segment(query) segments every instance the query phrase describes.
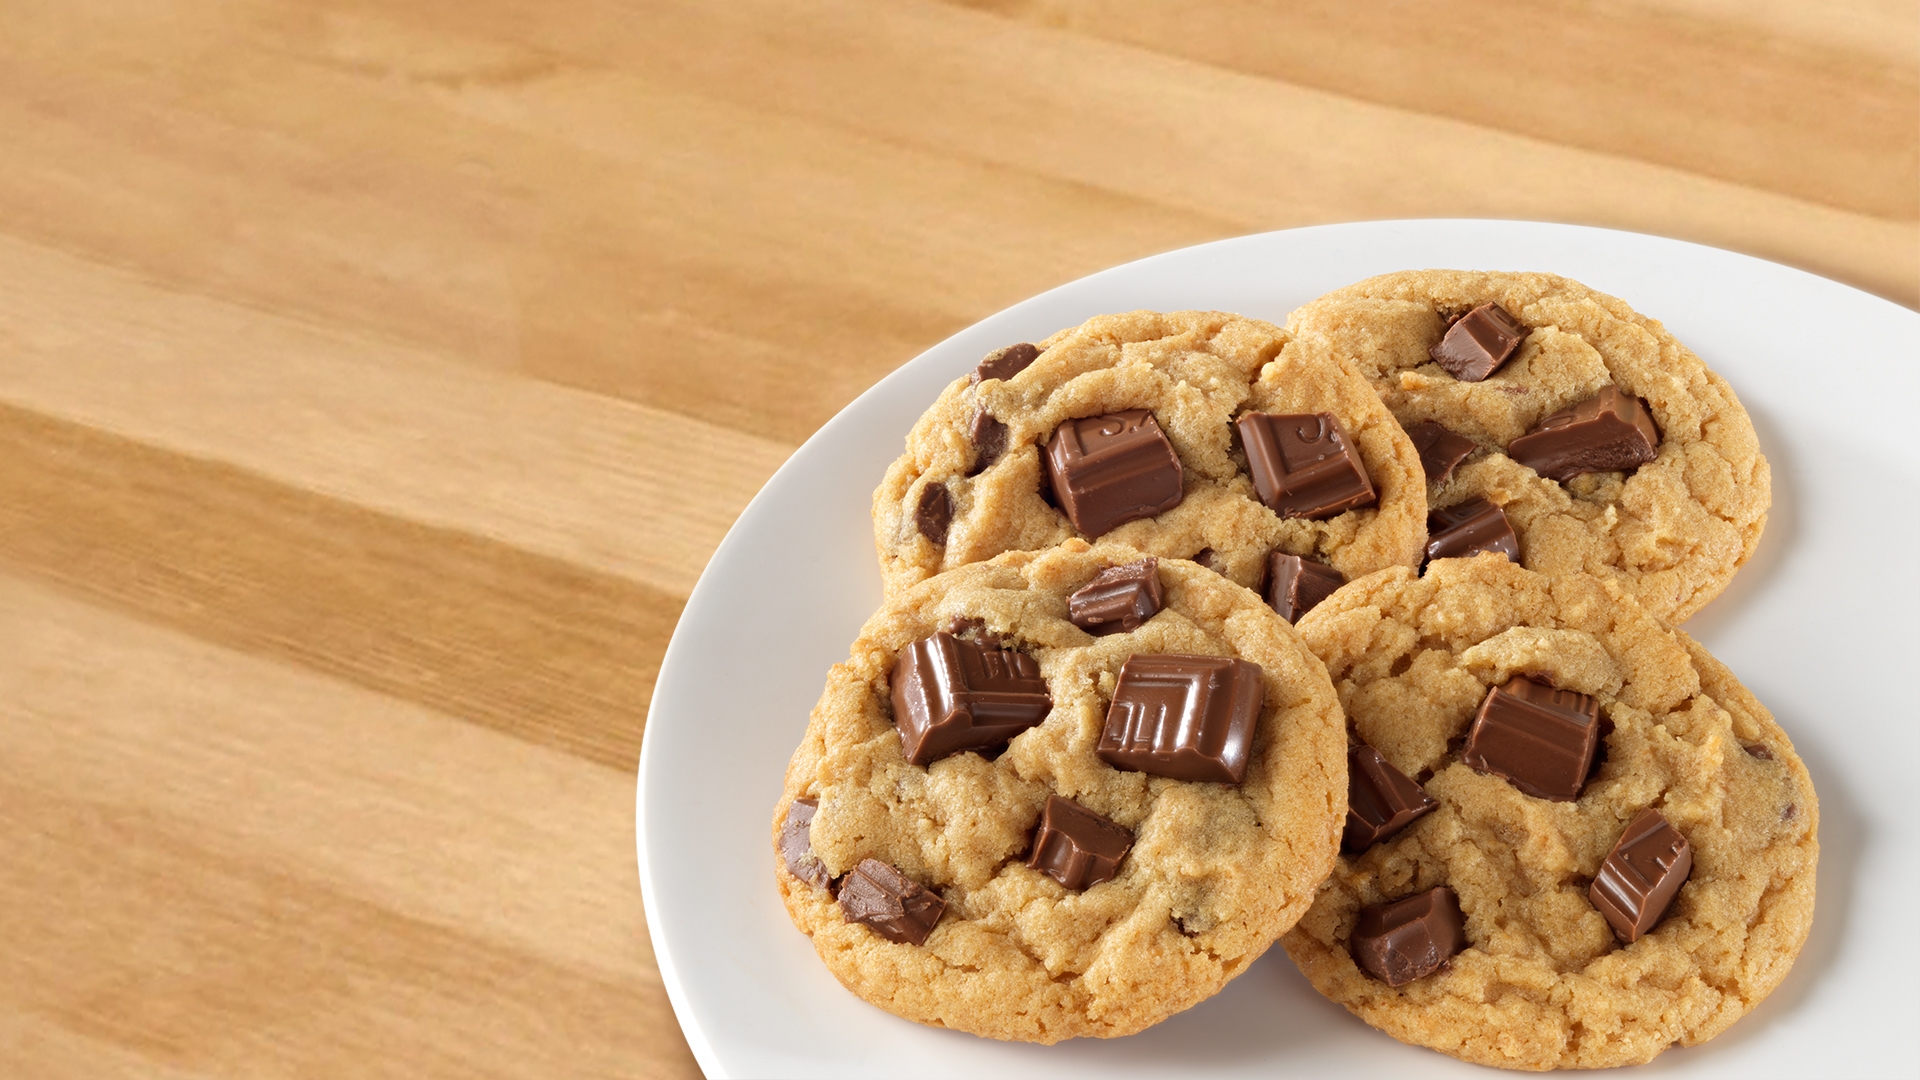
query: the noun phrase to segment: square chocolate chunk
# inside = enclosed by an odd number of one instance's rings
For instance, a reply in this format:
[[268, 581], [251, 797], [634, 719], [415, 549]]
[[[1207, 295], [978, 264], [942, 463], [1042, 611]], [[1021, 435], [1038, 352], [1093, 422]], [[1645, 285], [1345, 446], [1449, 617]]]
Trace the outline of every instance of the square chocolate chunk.
[[1348, 510], [1376, 504], [1378, 497], [1343, 427], [1332, 413], [1298, 414], [1273, 414], [1247, 413], [1237, 421], [1255, 489], [1263, 503], [1282, 517], [1326, 518]]
[[1438, 804], [1423, 788], [1391, 764], [1373, 746], [1359, 745], [1349, 751], [1349, 809], [1343, 833], [1342, 848], [1349, 854], [1356, 854], [1396, 834], [1420, 817], [1437, 808]]
[[939, 894], [906, 877], [891, 865], [876, 859], [863, 859], [842, 881], [837, 898], [847, 920], [864, 924], [889, 941], [917, 946], [924, 944], [944, 912], [946, 902]]
[[1026, 654], [971, 642], [943, 632], [912, 643], [901, 650], [891, 676], [891, 695], [895, 723], [900, 733], [904, 755], [910, 764], [924, 766], [956, 752], [994, 747], [1043, 721], [1052, 707], [1050, 696], [1036, 661]]
[[1249, 761], [1254, 732], [1264, 700], [1260, 666], [1249, 661], [1219, 656], [1135, 654], [1124, 663], [1095, 753], [1113, 767], [1183, 780], [1240, 784]]
[[1443, 886], [1402, 899], [1361, 909], [1349, 940], [1349, 951], [1358, 966], [1393, 988], [1437, 972], [1446, 961], [1466, 947], [1465, 922], [1454, 890]]
[[1430, 358], [1461, 381], [1476, 382], [1486, 379], [1515, 353], [1530, 331], [1496, 303], [1487, 303], [1475, 308], [1456, 322], [1430, 350]]
[[1092, 581], [1069, 596], [1069, 619], [1077, 626], [1096, 636], [1135, 631], [1162, 608], [1163, 595], [1155, 558], [1150, 557], [1132, 563], [1111, 567], [1099, 573]]
[[1093, 539], [1126, 522], [1155, 515], [1176, 506], [1183, 498], [1183, 469], [1175, 451], [1149, 410], [1130, 410], [1125, 412], [1064, 421], [1049, 440], [1045, 462], [1055, 500], [1078, 531]]
[[1290, 623], [1296, 623], [1299, 618], [1345, 583], [1345, 577], [1338, 571], [1323, 563], [1278, 551], [1269, 554], [1267, 572], [1266, 597], [1271, 607]]
[[828, 888], [830, 879], [827, 870], [810, 846], [810, 826], [818, 807], [818, 800], [813, 798], [797, 798], [790, 805], [780, 827], [777, 845], [785, 865], [794, 876], [816, 888]]
[[1424, 421], [1405, 430], [1419, 455], [1426, 479], [1431, 484], [1442, 484], [1452, 477], [1454, 470], [1478, 447], [1474, 441], [1453, 431], [1434, 421]]
[[1068, 799], [1050, 795], [1032, 842], [1032, 851], [1026, 865], [1047, 874], [1069, 889], [1082, 890], [1115, 876], [1134, 839], [1131, 831], [1115, 822]]
[[1554, 801], [1577, 800], [1592, 764], [1600, 730], [1598, 699], [1577, 692], [1558, 689], [1519, 675], [1501, 687], [1491, 688], [1476, 714], [1460, 759], [1478, 771], [1502, 777], [1526, 794]]
[[1546, 417], [1530, 432], [1512, 441], [1507, 448], [1508, 456], [1545, 477], [1562, 482], [1583, 473], [1631, 470], [1658, 457], [1659, 432], [1644, 401], [1609, 384], [1593, 397]]
[[976, 385], [982, 381], [990, 379], [1006, 380], [1011, 379], [1033, 363], [1041, 353], [1037, 346], [1029, 343], [1019, 343], [995, 351], [982, 359], [970, 377], [970, 385]]
[[1430, 535], [1425, 551], [1428, 561], [1443, 558], [1472, 557], [1483, 551], [1499, 552], [1516, 563], [1521, 561], [1517, 537], [1503, 510], [1482, 496], [1451, 507], [1430, 511], [1428, 520]]
[[1632, 819], [1603, 862], [1590, 887], [1589, 899], [1608, 921], [1621, 941], [1630, 944], [1651, 931], [1664, 915], [1691, 872], [1692, 858], [1689, 842], [1654, 808], [1643, 809]]

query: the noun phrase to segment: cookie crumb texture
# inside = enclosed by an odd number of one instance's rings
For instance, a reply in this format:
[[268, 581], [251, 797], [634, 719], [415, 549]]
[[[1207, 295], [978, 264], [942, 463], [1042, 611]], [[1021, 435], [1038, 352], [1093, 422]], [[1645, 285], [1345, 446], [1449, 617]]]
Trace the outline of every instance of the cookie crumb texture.
[[[1193, 563], [1162, 561], [1165, 606], [1135, 632], [1094, 637], [1069, 622], [1066, 597], [1109, 566], [1138, 560], [1139, 554], [1072, 541], [1054, 552], [1013, 554], [953, 571], [901, 592], [867, 623], [846, 662], [835, 666], [791, 764], [774, 818], [774, 837], [793, 799], [818, 799], [810, 830], [812, 850], [835, 879], [866, 858], [880, 859], [943, 896], [948, 909], [923, 946], [896, 944], [845, 918], [831, 894], [794, 876], [776, 853], [774, 873], [789, 912], [834, 975], [859, 997], [907, 1019], [999, 1039], [1052, 1043], [1070, 1037], [1128, 1035], [1205, 999], [1254, 961], [1307, 910], [1333, 861], [1346, 801], [1343, 721], [1330, 682], [1295, 632], [1248, 592]], [[1135, 652], [1235, 655], [1261, 665], [1264, 700], [1247, 774], [1238, 786], [1180, 781], [1114, 769], [1095, 753], [1120, 667]], [[901, 647], [958, 621], [973, 635], [1025, 651], [1038, 661], [1054, 699], [1051, 714], [996, 755], [962, 751], [921, 768], [907, 764], [889, 714], [888, 674]], [[1050, 794], [1068, 798], [1130, 830], [1134, 838], [1114, 877], [1077, 892], [1025, 864], [1029, 843]]]
[[[1286, 333], [1270, 324], [1220, 312], [1137, 312], [1099, 317], [1048, 338], [1039, 357], [1011, 379], [952, 383], [912, 429], [903, 455], [890, 468], [874, 495], [875, 542], [888, 595], [937, 573], [1013, 551], [1046, 549], [1078, 535], [1066, 516], [1048, 501], [1044, 456], [1047, 440], [1065, 420], [1149, 409], [1183, 465], [1183, 497], [1177, 506], [1087, 539], [1126, 545], [1155, 556], [1190, 559], [1211, 548], [1217, 569], [1241, 585], [1258, 586], [1269, 551], [1277, 549], [1329, 563], [1350, 579], [1391, 565], [1417, 566], [1425, 536], [1426, 482], [1414, 446], [1360, 374], [1334, 361], [1292, 350]], [[1377, 505], [1316, 520], [1280, 517], [1259, 501], [1233, 423], [1247, 412], [1286, 414], [1328, 412], [1343, 424], [1378, 495]], [[938, 542], [917, 525], [915, 511], [931, 486], [948, 492], [952, 522]], [[992, 440], [999, 453], [986, 467], [972, 433], [982, 409], [1006, 428]]]
[[[1582, 572], [1620, 580], [1655, 617], [1680, 622], [1718, 594], [1758, 545], [1770, 502], [1770, 473], [1751, 422], [1729, 385], [1661, 326], [1617, 299], [1556, 275], [1429, 270], [1384, 275], [1335, 291], [1295, 311], [1287, 322], [1297, 348], [1349, 363], [1370, 382], [1393, 414], [1409, 429], [1430, 420], [1473, 440], [1481, 449], [1427, 494], [1432, 507], [1448, 507], [1483, 495], [1502, 508], [1519, 534], [1523, 566], [1554, 575]], [[1610, 384], [1646, 401], [1661, 435], [1657, 458], [1631, 471], [1592, 473], [1555, 483], [1507, 456], [1505, 448], [1552, 414], [1580, 403]], [[1429, 348], [1442, 338], [1450, 319], [1491, 300], [1531, 328], [1517, 353], [1483, 382], [1461, 382], [1429, 358]]]
[[[1817, 804], [1808, 774], [1768, 712], [1698, 643], [1650, 618], [1613, 580], [1535, 575], [1496, 555], [1436, 563], [1422, 580], [1395, 569], [1353, 583], [1301, 619], [1301, 634], [1328, 666], [1354, 734], [1423, 786], [1440, 805], [1399, 834], [1357, 856], [1343, 857], [1311, 910], [1283, 942], [1319, 991], [1395, 1038], [1481, 1064], [1517, 1069], [1598, 1068], [1646, 1062], [1668, 1047], [1704, 1042], [1751, 1009], [1782, 981], [1811, 926], [1817, 853]], [[1535, 674], [1601, 701], [1604, 756], [1574, 803], [1538, 799], [1458, 761], [1458, 744], [1488, 689], [1517, 674]], [[1693, 845], [1692, 873], [1656, 928], [1632, 945], [1622, 945], [1587, 896], [1588, 885], [1628, 822], [1647, 807], [1656, 807]], [[1348, 953], [1357, 910], [1442, 885], [1455, 889], [1466, 916], [1468, 945], [1441, 972], [1393, 989], [1361, 972]]]

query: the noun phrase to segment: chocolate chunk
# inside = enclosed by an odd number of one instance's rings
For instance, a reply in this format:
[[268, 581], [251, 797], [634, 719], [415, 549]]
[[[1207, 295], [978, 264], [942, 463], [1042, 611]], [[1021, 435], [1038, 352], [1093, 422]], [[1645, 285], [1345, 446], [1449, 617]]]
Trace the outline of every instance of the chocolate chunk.
[[975, 449], [975, 462], [965, 475], [975, 476], [984, 471], [1003, 455], [1007, 447], [1008, 428], [983, 408], [975, 412], [968, 434]]
[[1416, 819], [1436, 808], [1438, 804], [1417, 784], [1393, 766], [1373, 747], [1361, 745], [1349, 750], [1349, 808], [1342, 839], [1342, 849], [1351, 854], [1360, 853], [1376, 843], [1395, 835]]
[[1268, 557], [1266, 599], [1275, 610], [1290, 623], [1297, 622], [1299, 618], [1346, 582], [1341, 572], [1323, 563], [1274, 550]]
[[1476, 382], [1486, 379], [1515, 353], [1530, 331], [1496, 303], [1487, 303], [1475, 308], [1452, 325], [1440, 341], [1430, 349], [1430, 358], [1461, 381]]
[[1264, 701], [1260, 666], [1245, 660], [1216, 656], [1135, 654], [1123, 664], [1096, 754], [1113, 767], [1178, 779], [1240, 784], [1249, 760], [1255, 727]]
[[1555, 801], [1575, 801], [1588, 775], [1600, 731], [1598, 700], [1590, 696], [1553, 687], [1518, 675], [1501, 687], [1490, 689], [1477, 712], [1461, 755], [1462, 762], [1479, 771], [1502, 777], [1526, 794]]
[[959, 639], [948, 633], [938, 633], [902, 648], [890, 678], [894, 721], [900, 732], [904, 755], [910, 764], [924, 766], [958, 751], [994, 747], [1043, 721], [1051, 708], [1051, 699], [1037, 662], [1026, 654]]
[[786, 867], [797, 878], [817, 888], [827, 888], [831, 878], [824, 865], [812, 850], [810, 842], [810, 825], [818, 806], [818, 800], [811, 798], [798, 798], [791, 803], [780, 827], [777, 845]]
[[1133, 833], [1117, 823], [1068, 799], [1050, 795], [1043, 811], [1042, 819], [1033, 839], [1028, 866], [1048, 874], [1068, 889], [1081, 890], [1116, 876], [1121, 861], [1133, 845]]
[[1448, 508], [1430, 511], [1428, 520], [1430, 537], [1425, 550], [1428, 561], [1443, 558], [1471, 557], [1483, 551], [1499, 552], [1515, 562], [1521, 561], [1517, 537], [1502, 509], [1481, 497]]
[[1464, 920], [1455, 892], [1442, 886], [1397, 901], [1361, 908], [1349, 940], [1350, 953], [1358, 966], [1393, 988], [1432, 974], [1467, 945]]
[[1478, 444], [1434, 421], [1424, 421], [1406, 430], [1420, 458], [1426, 478], [1430, 484], [1442, 484], [1448, 480], [1457, 466], [1477, 448]]
[[944, 484], [927, 484], [922, 490], [916, 507], [915, 518], [918, 530], [935, 544], [944, 544], [952, 522], [952, 507], [950, 495]]
[[1152, 516], [1176, 506], [1183, 497], [1183, 468], [1174, 450], [1149, 410], [1131, 411], [1065, 421], [1056, 429], [1047, 446], [1046, 467], [1056, 502], [1082, 534], [1093, 539], [1128, 521]]
[[1593, 397], [1545, 418], [1529, 432], [1511, 441], [1506, 454], [1542, 476], [1561, 482], [1583, 473], [1630, 470], [1657, 458], [1660, 434], [1644, 401], [1609, 384]]
[[1077, 626], [1097, 636], [1136, 630], [1163, 607], [1163, 594], [1157, 571], [1157, 558], [1149, 557], [1132, 563], [1111, 567], [1099, 573], [1092, 581], [1069, 596], [1069, 619]]
[[1649, 932], [1659, 922], [1691, 872], [1692, 858], [1689, 842], [1654, 808], [1645, 808], [1634, 817], [1604, 860], [1589, 889], [1589, 900], [1609, 922], [1622, 942], [1630, 944]]
[[946, 904], [941, 896], [904, 876], [895, 867], [876, 859], [863, 859], [842, 881], [837, 898], [847, 920], [864, 924], [889, 941], [919, 946], [923, 944], [943, 914]]
[[1340, 422], [1330, 413], [1300, 414], [1269, 414], [1249, 413], [1237, 421], [1257, 494], [1270, 509], [1284, 518], [1322, 518], [1377, 503], [1377, 495]]
[[996, 351], [987, 355], [977, 366], [970, 378], [970, 385], [976, 385], [983, 380], [992, 379], [1004, 380], [1013, 378], [1031, 364], [1041, 354], [1037, 346], [1027, 343], [1019, 343]]

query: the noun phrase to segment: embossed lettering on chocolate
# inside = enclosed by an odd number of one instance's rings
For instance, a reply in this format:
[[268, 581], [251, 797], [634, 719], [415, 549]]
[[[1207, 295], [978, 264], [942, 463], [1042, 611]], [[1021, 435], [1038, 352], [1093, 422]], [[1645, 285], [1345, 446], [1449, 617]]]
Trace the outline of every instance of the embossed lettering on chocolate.
[[1132, 832], [1108, 818], [1060, 796], [1050, 794], [1032, 842], [1032, 850], [1027, 865], [1052, 877], [1065, 887], [1078, 891], [1114, 877], [1134, 840]]
[[1629, 945], [1651, 931], [1664, 915], [1689, 875], [1692, 866], [1691, 845], [1656, 808], [1645, 808], [1632, 819], [1604, 860], [1589, 889], [1589, 899], [1612, 926], [1618, 938]]
[[1443, 484], [1450, 478], [1457, 466], [1477, 448], [1477, 443], [1430, 419], [1405, 430], [1421, 459], [1425, 477], [1430, 484]]
[[837, 897], [846, 920], [864, 924], [889, 941], [917, 946], [924, 944], [944, 912], [946, 904], [939, 894], [906, 877], [891, 865], [876, 859], [865, 858], [842, 881]]
[[1498, 304], [1489, 302], [1473, 309], [1450, 327], [1439, 342], [1430, 349], [1429, 357], [1461, 381], [1476, 382], [1486, 379], [1514, 354], [1530, 331]]
[[1329, 565], [1278, 551], [1270, 553], [1267, 571], [1266, 597], [1271, 607], [1292, 624], [1345, 583], [1345, 577]]
[[1506, 449], [1510, 458], [1551, 479], [1562, 482], [1584, 473], [1635, 469], [1658, 457], [1659, 432], [1644, 401], [1609, 384], [1593, 397], [1546, 417], [1530, 432], [1513, 440]]
[[1438, 804], [1425, 790], [1386, 760], [1375, 748], [1362, 744], [1349, 750], [1349, 809], [1342, 837], [1342, 849], [1351, 855], [1363, 852], [1374, 844], [1395, 835], [1415, 820], [1436, 808]]
[[1332, 413], [1294, 414], [1248, 413], [1236, 422], [1257, 494], [1265, 505], [1283, 518], [1302, 517], [1316, 520], [1377, 503], [1377, 494], [1342, 425]]
[[1027, 654], [976, 643], [942, 632], [902, 648], [890, 677], [893, 712], [907, 762], [922, 767], [958, 751], [995, 747], [1043, 721], [1051, 708], [1051, 699], [1037, 662]]
[[1099, 573], [1092, 581], [1069, 596], [1069, 619], [1077, 626], [1096, 636], [1136, 630], [1161, 609], [1163, 601], [1157, 558], [1150, 558], [1109, 568]]
[[1482, 496], [1451, 507], [1430, 511], [1429, 516], [1430, 539], [1425, 549], [1428, 560], [1474, 556], [1483, 551], [1498, 552], [1517, 564], [1521, 559], [1517, 537], [1503, 510]]
[[1240, 784], [1250, 758], [1253, 736], [1264, 701], [1261, 667], [1251, 662], [1230, 657], [1162, 654], [1134, 654], [1123, 665], [1095, 753], [1113, 767], [1183, 780]]
[[827, 889], [830, 879], [824, 865], [814, 853], [811, 846], [810, 827], [818, 807], [817, 798], [797, 798], [789, 806], [780, 828], [778, 846], [784, 863], [794, 876], [817, 888]]
[[1349, 951], [1358, 966], [1393, 988], [1437, 972], [1447, 960], [1466, 947], [1465, 920], [1453, 889], [1442, 886], [1400, 900], [1361, 909], [1349, 940]]
[[1177, 455], [1150, 411], [1141, 409], [1062, 422], [1050, 438], [1045, 459], [1050, 486], [1059, 507], [1080, 532], [1093, 539], [1126, 522], [1155, 515], [1177, 506], [1183, 497], [1184, 472]]
[[1477, 712], [1461, 755], [1462, 762], [1479, 771], [1502, 777], [1529, 795], [1556, 801], [1577, 800], [1592, 764], [1599, 735], [1599, 702], [1590, 696], [1554, 687], [1517, 675], [1502, 686], [1490, 689]]

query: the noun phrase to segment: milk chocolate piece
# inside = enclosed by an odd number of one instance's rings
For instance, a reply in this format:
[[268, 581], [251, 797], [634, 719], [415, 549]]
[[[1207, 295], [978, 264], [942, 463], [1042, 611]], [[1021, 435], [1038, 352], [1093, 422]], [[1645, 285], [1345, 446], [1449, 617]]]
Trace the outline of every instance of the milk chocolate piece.
[[1649, 932], [1659, 922], [1691, 872], [1692, 858], [1689, 842], [1654, 808], [1645, 808], [1633, 818], [1603, 862], [1589, 889], [1589, 900], [1609, 922], [1622, 942], [1630, 944]]
[[1443, 886], [1396, 901], [1362, 908], [1349, 939], [1350, 953], [1358, 966], [1391, 987], [1398, 987], [1438, 971], [1446, 961], [1466, 947], [1464, 920], [1455, 892]]
[[828, 888], [830, 877], [824, 865], [812, 850], [810, 842], [810, 825], [819, 805], [816, 798], [798, 798], [791, 803], [781, 825], [777, 845], [784, 863], [794, 876], [816, 888]]
[[1506, 454], [1541, 475], [1560, 482], [1584, 473], [1634, 469], [1658, 457], [1659, 432], [1644, 401], [1609, 384], [1593, 397], [1544, 418], [1533, 430], [1511, 441]]
[[1092, 581], [1069, 596], [1069, 619], [1077, 626], [1096, 636], [1136, 630], [1163, 607], [1163, 594], [1157, 571], [1157, 558], [1149, 557], [1132, 563], [1111, 567], [1099, 573]]
[[969, 429], [970, 440], [975, 448], [975, 462], [965, 475], [974, 476], [984, 471], [1003, 455], [1007, 446], [1008, 428], [983, 408], [975, 413]]
[[1239, 784], [1244, 776], [1264, 696], [1260, 666], [1249, 661], [1219, 656], [1135, 654], [1124, 663], [1095, 753], [1113, 767], [1177, 779]]
[[1183, 498], [1183, 470], [1177, 455], [1150, 411], [1143, 409], [1066, 421], [1058, 426], [1047, 446], [1046, 465], [1056, 502], [1082, 534], [1093, 539], [1126, 522], [1155, 515], [1176, 506]]
[[1431, 484], [1442, 484], [1448, 480], [1457, 466], [1477, 448], [1478, 444], [1434, 421], [1425, 421], [1405, 430], [1419, 455], [1427, 481]]
[[1040, 351], [1034, 344], [1020, 343], [1003, 348], [987, 355], [978, 365], [970, 377], [970, 385], [976, 385], [986, 379], [1010, 379], [1025, 369], [1038, 357]]
[[1299, 618], [1346, 582], [1341, 572], [1323, 563], [1274, 550], [1268, 558], [1266, 596], [1271, 607], [1290, 623], [1297, 622]]
[[1116, 876], [1121, 862], [1133, 844], [1133, 834], [1123, 826], [1068, 799], [1050, 794], [1032, 842], [1032, 851], [1026, 865], [1047, 874], [1069, 889], [1082, 890]]
[[1575, 801], [1589, 773], [1600, 731], [1599, 702], [1591, 696], [1557, 688], [1518, 675], [1500, 687], [1490, 689], [1474, 719], [1460, 759], [1471, 768], [1504, 778], [1526, 794], [1554, 801]]
[[1043, 721], [1051, 708], [1051, 698], [1036, 661], [1026, 654], [963, 640], [943, 631], [902, 648], [890, 678], [894, 718], [907, 762], [923, 767], [952, 753], [994, 747]]
[[1379, 841], [1389, 838], [1438, 805], [1420, 786], [1393, 766], [1374, 747], [1359, 745], [1349, 750], [1349, 809], [1342, 837], [1342, 848], [1349, 854], [1360, 853]]
[[1428, 520], [1430, 537], [1425, 550], [1428, 561], [1442, 558], [1471, 557], [1482, 551], [1494, 551], [1505, 555], [1514, 562], [1520, 562], [1519, 546], [1516, 536], [1502, 509], [1481, 497], [1448, 508], [1430, 511]]
[[1283, 518], [1303, 517], [1313, 519], [1329, 517], [1348, 510], [1375, 504], [1378, 497], [1339, 420], [1330, 413], [1298, 414], [1249, 414], [1236, 421], [1257, 493], [1264, 504]]
[[894, 866], [868, 857], [862, 860], [843, 880], [838, 891], [838, 900], [847, 920], [864, 924], [889, 941], [917, 946], [923, 944], [939, 920], [946, 906], [943, 897], [901, 874]]
[[944, 484], [928, 484], [922, 490], [916, 507], [915, 518], [917, 529], [935, 544], [944, 544], [952, 521], [952, 507], [950, 495]]
[[1430, 349], [1430, 358], [1461, 381], [1476, 382], [1486, 379], [1515, 353], [1530, 331], [1496, 303], [1487, 303], [1475, 308], [1452, 325], [1440, 341]]

